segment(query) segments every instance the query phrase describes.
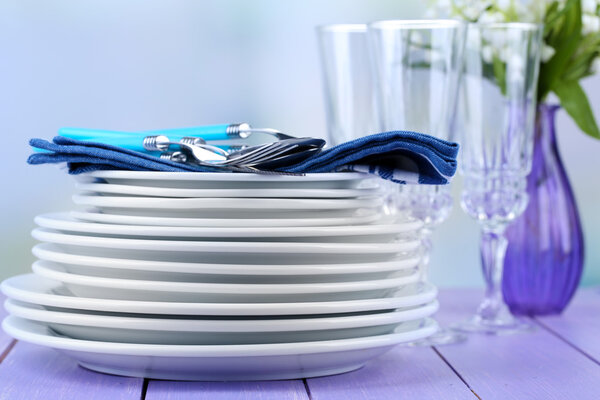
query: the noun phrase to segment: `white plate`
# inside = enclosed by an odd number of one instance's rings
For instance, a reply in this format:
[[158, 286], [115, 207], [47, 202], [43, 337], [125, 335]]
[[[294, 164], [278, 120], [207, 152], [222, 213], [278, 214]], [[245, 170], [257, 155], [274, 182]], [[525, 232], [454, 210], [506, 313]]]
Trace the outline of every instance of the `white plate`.
[[321, 189], [348, 189], [360, 187], [371, 187], [379, 180], [372, 175], [360, 173], [325, 173], [298, 175], [281, 175], [221, 173], [158, 172], [130, 171], [97, 171], [79, 175], [75, 177], [81, 182], [98, 182], [99, 180], [113, 184], [120, 184], [138, 186], [196, 189], [222, 189], [267, 188], [271, 189], [278, 188], [289, 188], [298, 189], [302, 188]]
[[337, 316], [298, 318], [261, 318], [227, 319], [216, 317], [176, 317], [168, 318], [135, 314], [109, 313], [102, 314], [60, 309], [47, 309], [39, 305], [24, 303], [8, 299], [4, 305], [9, 314], [26, 319], [45, 323], [59, 333], [77, 339], [132, 343], [177, 344], [205, 344], [218, 345], [298, 342], [342, 339], [391, 333], [396, 330], [404, 332], [417, 329], [422, 319], [430, 316], [438, 310], [437, 301], [413, 308], [381, 313]]
[[256, 188], [239, 189], [235, 188], [223, 189], [196, 189], [152, 187], [102, 183], [78, 183], [77, 188], [83, 192], [91, 192], [103, 194], [113, 194], [133, 196], [144, 196], [178, 198], [291, 198], [352, 198], [377, 195], [381, 193], [377, 186], [370, 188], [336, 189], [318, 189], [304, 188], [300, 189], [290, 188], [280, 188], [276, 189], [264, 188]]
[[168, 198], [90, 195], [78, 194], [72, 197], [75, 204], [101, 208], [132, 209], [138, 210], [142, 209], [189, 212], [195, 211], [218, 210], [255, 212], [304, 211], [347, 210], [356, 210], [362, 208], [376, 208], [383, 205], [383, 199], [380, 195], [366, 198], [348, 199], [324, 199], [284, 198], [280, 199], [266, 198]]
[[202, 228], [198, 227], [142, 227], [134, 225], [123, 225], [83, 222], [73, 218], [68, 212], [37, 215], [34, 220], [40, 227], [57, 230], [87, 234], [134, 237], [183, 238], [203, 238], [208, 239], [221, 238], [236, 239], [259, 238], [270, 238], [270, 241], [288, 240], [299, 241], [298, 238], [318, 238], [321, 242], [330, 239], [340, 241], [375, 242], [380, 243], [392, 241], [400, 234], [409, 234], [416, 235], [422, 224], [417, 220], [403, 222], [353, 226], [349, 227], [245, 227]]
[[62, 233], [42, 228], [32, 230], [32, 236], [38, 240], [56, 244], [67, 252], [78, 254], [119, 258], [148, 259], [149, 257], [158, 261], [197, 262], [202, 253], [202, 261], [207, 263], [264, 264], [282, 263], [321, 264], [328, 262], [369, 262], [388, 261], [403, 253], [413, 252], [421, 246], [419, 240], [400, 240], [388, 243], [335, 243], [303, 242], [243, 242], [179, 240], [138, 239], [97, 237]]
[[382, 279], [397, 271], [416, 268], [421, 258], [417, 255], [381, 262], [303, 265], [261, 264], [257, 265], [237, 264], [185, 263], [159, 261], [148, 259], [138, 260], [90, 256], [66, 253], [53, 244], [43, 243], [35, 246], [31, 252], [39, 259], [61, 264], [67, 272], [84, 275], [111, 277], [116, 276], [127, 279], [225, 283], [302, 283], [335, 282]]
[[14, 276], [2, 282], [0, 288], [7, 297], [26, 302], [54, 307], [82, 310], [147, 314], [180, 315], [252, 316], [333, 314], [387, 310], [421, 305], [433, 301], [437, 295], [437, 289], [431, 284], [419, 283], [411, 284], [395, 291], [388, 297], [376, 299], [321, 302], [271, 303], [196, 303], [120, 300], [77, 297], [68, 291], [61, 283], [32, 274]]
[[109, 214], [102, 213], [101, 211], [93, 209], [89, 211], [72, 211], [71, 216], [78, 219], [88, 221], [115, 224], [146, 226], [199, 227], [298, 227], [341, 226], [356, 225], [373, 223], [382, 219], [382, 214], [378, 212], [361, 212], [360, 214], [342, 217], [313, 216], [309, 218], [250, 218], [251, 216], [244, 218], [193, 218], [144, 216]]
[[257, 302], [297, 302], [351, 300], [386, 297], [399, 288], [419, 281], [419, 273], [415, 270], [399, 272], [398, 276], [379, 280], [329, 283], [273, 284], [236, 284], [152, 281], [97, 277], [68, 273], [61, 265], [43, 261], [36, 261], [32, 267], [33, 271], [40, 276], [62, 282], [73, 294], [83, 297], [92, 297], [112, 299], [156, 301], [205, 302], [229, 302], [234, 303]]
[[65, 337], [54, 332], [45, 325], [9, 316], [2, 322], [3, 329], [16, 339], [60, 350], [74, 359], [85, 368], [112, 374], [163, 379], [224, 381], [242, 380], [294, 379], [336, 374], [361, 368], [367, 361], [384, 353], [397, 344], [422, 339], [436, 332], [437, 324], [432, 320], [424, 320], [421, 328], [412, 331], [359, 338], [311, 342], [243, 345], [166, 345], [121, 343], [79, 340]]

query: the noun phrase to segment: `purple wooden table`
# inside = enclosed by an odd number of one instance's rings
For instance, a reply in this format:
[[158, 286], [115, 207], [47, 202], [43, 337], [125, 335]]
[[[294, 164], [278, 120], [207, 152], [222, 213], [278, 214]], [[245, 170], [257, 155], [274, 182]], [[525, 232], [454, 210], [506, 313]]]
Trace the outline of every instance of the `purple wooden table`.
[[[97, 399], [173, 400], [196, 399], [278, 399], [348, 400], [359, 399], [503, 399], [562, 399], [600, 399], [600, 289], [585, 289], [580, 291], [564, 316], [536, 318], [532, 322], [538, 327], [531, 333], [505, 337], [471, 336], [466, 343], [438, 348], [413, 348], [399, 347], [356, 372], [329, 377], [290, 381], [223, 383], [157, 381], [113, 376], [95, 373], [78, 367], [74, 362], [52, 350], [12, 340], [0, 331], [0, 399], [20, 400]], [[472, 290], [442, 290], [440, 295], [442, 308], [436, 319], [445, 324], [468, 317], [480, 298], [481, 292]]]

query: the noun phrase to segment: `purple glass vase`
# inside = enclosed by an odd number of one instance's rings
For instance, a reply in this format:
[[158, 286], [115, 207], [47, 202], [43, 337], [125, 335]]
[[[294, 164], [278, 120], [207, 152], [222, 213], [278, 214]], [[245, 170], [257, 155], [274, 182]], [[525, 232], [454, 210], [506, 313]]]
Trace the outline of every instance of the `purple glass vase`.
[[555, 133], [555, 116], [560, 106], [541, 103], [537, 109], [532, 169], [527, 179], [528, 206], [524, 213], [508, 227], [506, 234], [509, 242], [505, 259], [503, 281], [503, 295], [512, 313], [520, 315], [544, 315], [561, 313], [574, 295], [582, 274], [584, 247], [583, 234], [575, 199], [558, 151]]

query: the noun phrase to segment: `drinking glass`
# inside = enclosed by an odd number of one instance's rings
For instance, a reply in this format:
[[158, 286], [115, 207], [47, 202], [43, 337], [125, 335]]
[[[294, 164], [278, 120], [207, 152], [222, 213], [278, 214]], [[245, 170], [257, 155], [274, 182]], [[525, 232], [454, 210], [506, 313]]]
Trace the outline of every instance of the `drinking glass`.
[[[452, 20], [392, 20], [374, 22], [369, 25], [378, 111], [378, 128], [383, 131], [400, 130], [409, 130], [426, 133], [447, 140], [453, 140], [457, 93], [459, 85], [466, 28], [463, 22]], [[422, 239], [424, 251], [421, 264], [422, 277], [426, 281], [431, 245], [431, 234], [434, 228], [445, 220], [452, 208], [452, 198], [449, 185], [403, 185], [397, 188], [396, 207], [423, 221]], [[425, 345], [454, 343], [465, 339], [463, 335], [442, 328], [437, 334], [419, 343]]]
[[456, 326], [458, 330], [493, 334], [518, 332], [530, 328], [527, 324], [511, 315], [502, 297], [501, 288], [502, 271], [507, 242], [504, 233], [507, 226], [524, 211], [527, 203], [526, 178], [531, 168], [537, 81], [541, 43], [542, 28], [538, 25], [526, 23], [469, 24], [465, 54], [465, 68], [459, 102], [462, 139], [459, 160], [459, 170], [464, 177], [461, 205], [465, 212], [479, 223], [482, 231], [480, 246], [483, 271], [486, 285], [485, 297], [474, 317]]
[[368, 44], [367, 26], [363, 24], [336, 24], [317, 27], [317, 31], [322, 69], [324, 93], [328, 131], [328, 143], [334, 145], [371, 134], [376, 133], [375, 111], [373, 86]]
[[[373, 75], [367, 28], [367, 24], [331, 24], [317, 27], [317, 32], [322, 72], [322, 79], [326, 109], [328, 145], [335, 145], [372, 134], [377, 133], [375, 95], [373, 81]], [[402, 218], [394, 204], [396, 183], [382, 180], [379, 184], [385, 194], [384, 214], [389, 218]]]

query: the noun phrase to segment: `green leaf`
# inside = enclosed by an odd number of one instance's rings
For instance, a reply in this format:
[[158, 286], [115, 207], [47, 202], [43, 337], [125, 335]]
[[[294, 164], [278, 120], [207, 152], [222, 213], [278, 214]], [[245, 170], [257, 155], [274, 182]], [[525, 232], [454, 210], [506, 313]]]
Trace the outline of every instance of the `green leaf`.
[[549, 7], [546, 12], [546, 16], [544, 22], [545, 34], [549, 32], [553, 27], [554, 24], [558, 22], [559, 19], [568, 13], [578, 0], [574, 1], [568, 1], [561, 10], [558, 10], [559, 5], [558, 1], [553, 2]]
[[555, 84], [559, 81], [578, 46], [581, 39], [581, 9], [580, 0], [567, 0], [565, 7], [567, 11], [557, 23], [561, 25], [552, 37], [556, 40], [547, 40], [547, 43], [555, 49], [555, 55], [547, 62], [541, 64], [538, 87], [538, 99], [542, 99], [546, 96], [548, 92], [553, 91]]
[[567, 112], [573, 119], [582, 131], [594, 138], [600, 139], [600, 131], [597, 125], [591, 108], [589, 102], [585, 93], [577, 81], [559, 81], [554, 86], [554, 91], [559, 98], [561, 104]]
[[506, 65], [498, 56], [494, 54], [492, 60], [493, 74], [502, 94], [506, 96]]

